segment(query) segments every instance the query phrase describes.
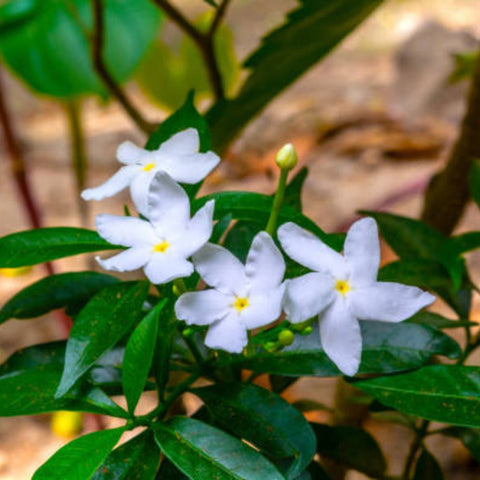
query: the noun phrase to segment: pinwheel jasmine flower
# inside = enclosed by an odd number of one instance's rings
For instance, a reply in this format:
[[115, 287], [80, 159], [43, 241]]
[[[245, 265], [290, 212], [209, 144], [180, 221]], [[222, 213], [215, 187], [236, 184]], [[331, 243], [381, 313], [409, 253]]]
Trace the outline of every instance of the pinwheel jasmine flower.
[[362, 341], [359, 320], [374, 320], [388, 322], [399, 322], [408, 318], [424, 307], [433, 303], [435, 297], [419, 288], [391, 282], [376, 282], [380, 260], [380, 247], [376, 222], [371, 218], [364, 218], [353, 224], [346, 237], [343, 256], [326, 245], [314, 235], [292, 223], [286, 223], [279, 228], [278, 235], [281, 244], [286, 253], [295, 261], [314, 271], [288, 282], [284, 307], [286, 313], [291, 323], [299, 323], [319, 314], [319, 327], [322, 347], [328, 356], [344, 374], [352, 376], [358, 371], [361, 357]]
[[253, 240], [245, 266], [229, 251], [219, 245], [207, 244], [193, 256], [194, 266], [205, 282], [214, 288], [196, 292], [186, 293], [179, 297], [175, 305], [176, 317], [190, 324], [210, 325], [204, 343], [212, 349], [220, 349], [239, 354], [248, 343], [247, 330], [256, 328], [269, 324], [280, 316], [285, 287], [282, 282], [285, 270], [285, 263], [282, 255], [267, 232], [260, 232]]
[[130, 187], [131, 196], [136, 207], [141, 214], [148, 217], [148, 197], [149, 185], [155, 175], [159, 171], [163, 171], [169, 174], [176, 182], [191, 184], [197, 183], [208, 175], [218, 164], [221, 159], [213, 152], [199, 153], [199, 136], [197, 130], [190, 128], [174, 135], [168, 140], [160, 145], [159, 149], [151, 151], [135, 146], [132, 142], [126, 141], [119, 146], [117, 152], [117, 158], [124, 166], [108, 180], [98, 187], [84, 190], [81, 197], [85, 200], [101, 200], [114, 195], [127, 187]]
[[99, 234], [110, 243], [127, 247], [123, 252], [105, 260], [97, 259], [98, 263], [107, 270], [128, 271], [143, 268], [146, 275], [151, 282], [157, 284], [166, 283], [174, 279], [189, 276], [193, 271], [193, 264], [186, 259], [205, 245], [212, 234], [214, 201], [210, 201], [190, 219], [190, 205], [188, 195], [166, 172], [157, 172], [151, 183], [148, 199], [148, 221], [137, 218], [103, 214], [96, 216], [96, 226]]

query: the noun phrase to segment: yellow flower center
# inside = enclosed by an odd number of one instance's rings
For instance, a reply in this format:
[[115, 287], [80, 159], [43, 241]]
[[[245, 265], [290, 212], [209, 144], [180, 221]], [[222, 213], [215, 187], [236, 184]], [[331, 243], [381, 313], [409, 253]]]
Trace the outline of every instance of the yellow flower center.
[[165, 240], [164, 239], [161, 243], [157, 244], [153, 247], [153, 250], [154, 252], [165, 253], [165, 251], [169, 248], [170, 244]]
[[151, 170], [155, 167], [155, 163], [151, 162], [147, 164], [143, 167], [143, 171], [147, 171], [147, 172]]
[[335, 285], [335, 289], [341, 294], [344, 296], [351, 290], [351, 286], [350, 285], [347, 281], [343, 280], [337, 280]]
[[236, 299], [234, 303], [233, 302], [233, 306], [239, 313], [244, 309], [249, 306], [249, 303], [248, 298], [244, 297], [236, 297]]

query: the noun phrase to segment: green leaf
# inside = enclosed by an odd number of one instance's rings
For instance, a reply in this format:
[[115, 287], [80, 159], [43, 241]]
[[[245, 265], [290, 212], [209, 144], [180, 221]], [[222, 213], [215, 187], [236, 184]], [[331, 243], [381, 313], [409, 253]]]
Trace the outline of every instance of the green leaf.
[[33, 265], [61, 258], [84, 253], [106, 250], [115, 250], [124, 248], [112, 245], [104, 240], [94, 231], [81, 228], [65, 227], [52, 227], [25, 231], [14, 233], [0, 238], [0, 268], [14, 268]]
[[475, 66], [477, 62], [479, 54], [478, 50], [471, 51], [466, 51], [453, 55], [455, 62], [455, 67], [453, 71], [449, 77], [449, 82], [454, 83], [466, 80], [472, 78], [475, 71]]
[[302, 167], [290, 181], [287, 186], [285, 192], [283, 202], [284, 205], [289, 205], [294, 208], [300, 212], [302, 211], [302, 203], [301, 196], [304, 183], [308, 175], [308, 167]]
[[155, 348], [157, 341], [157, 336], [160, 314], [168, 300], [164, 299], [155, 307], [150, 311], [134, 330], [127, 343], [123, 360], [122, 371], [122, 380], [124, 393], [127, 401], [129, 412], [133, 415], [136, 406], [144, 388], [152, 362]]
[[36, 0], [18, 0], [0, 4], [0, 37], [10, 31], [21, 27], [32, 19], [37, 13], [41, 3]]
[[443, 480], [443, 473], [441, 468], [434, 456], [430, 453], [424, 448], [420, 456], [417, 461], [415, 472], [412, 480]]
[[0, 416], [35, 415], [60, 410], [83, 411], [125, 418], [129, 415], [116, 404], [98, 388], [87, 385], [82, 385], [70, 392], [68, 396], [61, 399], [55, 399], [55, 392], [59, 382], [63, 368], [66, 341], [62, 341], [33, 346], [16, 352], [0, 367]]
[[252, 384], [232, 384], [228, 383], [194, 389], [192, 392], [203, 400], [215, 420], [226, 429], [239, 437], [252, 443], [274, 459], [293, 457], [294, 461], [290, 465], [286, 477], [290, 479], [295, 478], [305, 469], [312, 459], [315, 453], [316, 442], [314, 433], [308, 423], [300, 412], [279, 396], [267, 390]]
[[357, 470], [371, 477], [378, 478], [383, 478], [386, 468], [386, 464], [385, 459], [381, 450], [374, 438], [367, 432], [359, 428], [340, 426], [334, 427], [316, 423], [311, 423], [317, 438], [317, 450], [319, 454], [325, 457], [349, 468]]
[[[33, 13], [21, 22], [17, 22], [16, 28], [10, 28], [1, 36], [0, 51], [6, 64], [33, 89], [40, 93], [56, 97], [69, 97], [87, 94], [99, 94], [103, 96], [107, 93], [105, 87], [94, 71], [91, 60], [89, 39], [93, 26], [91, 7], [89, 0], [60, 0], [58, 1], [37, 1]], [[147, 0], [138, 0], [134, 3], [122, 1], [105, 1], [105, 34], [104, 55], [106, 66], [117, 82], [125, 82], [137, 66], [142, 56], [156, 34], [160, 20], [160, 11]], [[0, 23], [10, 23], [19, 17], [16, 9], [10, 6], [19, 0], [11, 0], [0, 12]]]
[[155, 443], [151, 430], [146, 431], [135, 437], [114, 450], [105, 460], [90, 479], [93, 480], [154, 480], [158, 466], [160, 457], [158, 448]]
[[[242, 220], [249, 221], [259, 224], [266, 225], [272, 208], [273, 198], [267, 195], [250, 192], [233, 191], [229, 192], [222, 192], [216, 193], [199, 198], [192, 202], [192, 210], [197, 211], [210, 200], [215, 200], [215, 205], [214, 218], [219, 220], [230, 212], [234, 220]], [[285, 222], [291, 221], [310, 231], [330, 246], [338, 251], [342, 250], [343, 242], [343, 235], [328, 235], [316, 225], [316, 223], [289, 205], [284, 205], [281, 209], [279, 215], [279, 225]]]
[[[419, 367], [423, 365], [430, 359], [431, 355], [445, 355], [451, 358], [457, 358], [461, 352], [459, 345], [450, 337], [439, 331], [426, 326], [408, 323], [393, 324], [381, 322], [366, 321], [360, 323], [362, 331], [363, 341], [362, 358], [359, 373], [390, 373]], [[243, 367], [257, 372], [291, 376], [337, 376], [341, 374], [322, 349], [318, 331], [318, 325], [314, 325], [314, 331], [309, 336], [296, 336], [293, 344], [280, 351], [270, 352], [259, 350], [254, 354], [248, 357], [239, 357], [234, 360]]]
[[478, 326], [478, 323], [465, 320], [456, 320], [450, 319], [436, 313], [431, 312], [427, 311], [421, 311], [409, 318], [408, 322], [421, 324], [423, 325], [427, 325], [433, 328], [440, 329], [444, 329], [463, 328], [467, 326]]
[[52, 457], [37, 470], [31, 480], [50, 480], [55, 479], [76, 480], [89, 479], [92, 475], [102, 463], [118, 441], [124, 431], [124, 427], [94, 432], [78, 438], [69, 443], [56, 452]]
[[115, 345], [136, 323], [142, 315], [141, 308], [147, 296], [149, 283], [143, 282], [125, 282], [105, 288], [92, 298], [78, 316], [72, 328], [67, 344], [64, 369], [61, 381], [56, 394], [57, 398], [65, 394], [75, 383], [104, 353]]
[[430, 226], [418, 220], [406, 217], [385, 213], [366, 211], [360, 212], [373, 217], [379, 225], [382, 235], [387, 242], [402, 260], [406, 259], [410, 260], [421, 259], [437, 261], [443, 265], [449, 273], [452, 279], [454, 289], [459, 289], [465, 269], [463, 260], [459, 258], [457, 252], [448, 238]]
[[480, 396], [480, 367], [473, 367], [450, 365], [437, 365], [424, 367], [416, 371], [392, 376], [388, 376], [354, 382], [354, 386], [369, 394], [384, 404], [402, 412], [435, 421], [463, 426], [480, 427], [480, 404], [477, 400]]
[[64, 273], [48, 276], [22, 290], [6, 303], [0, 311], [0, 324], [11, 318], [24, 319], [38, 317], [53, 310], [66, 307], [70, 311], [77, 311], [95, 294], [104, 287], [117, 283], [118, 279], [109, 275], [87, 271], [83, 272]]
[[[136, 80], [145, 95], [153, 102], [164, 108], [174, 111], [181, 106], [188, 92], [195, 91], [197, 101], [212, 97], [212, 90], [208, 72], [203, 57], [196, 44], [187, 36], [182, 36], [179, 45], [171, 46], [159, 39], [150, 47], [136, 74]], [[239, 78], [240, 66], [235, 53], [233, 35], [228, 25], [222, 24], [217, 30], [214, 37], [214, 48], [219, 69], [227, 95], [231, 91]], [[211, 22], [213, 12], [209, 11], [193, 23], [204, 32]], [[161, 63], [157, 60], [161, 58]]]
[[450, 427], [442, 430], [442, 434], [456, 438], [458, 438], [469, 451], [473, 457], [478, 461], [480, 461], [480, 429], [476, 429], [463, 427]]
[[[475, 159], [472, 163], [469, 174], [469, 180], [470, 194], [475, 203], [480, 207], [480, 159]], [[476, 51], [476, 55], [478, 58], [479, 53]]]
[[155, 438], [163, 453], [176, 467], [193, 480], [200, 478], [222, 480], [254, 480], [267, 478], [271, 480], [283, 480], [284, 478], [270, 462], [256, 451], [239, 440], [216, 428], [194, 419], [183, 417], [173, 417], [164, 424], [154, 425]]
[[167, 458], [163, 457], [160, 467], [157, 474], [156, 480], [162, 480], [166, 479], [171, 480], [188, 480], [188, 478], [173, 465]]
[[302, 0], [299, 7], [291, 12], [284, 23], [265, 37], [260, 48], [247, 59], [244, 66], [249, 69], [250, 73], [235, 99], [217, 102], [207, 115], [212, 129], [212, 138], [215, 142], [214, 146], [216, 151], [223, 151], [230, 142], [246, 125], [254, 117], [277, 95], [333, 49], [340, 41], [360, 24], [380, 4], [382, 0], [337, 0], [333, 2], [326, 0]]
[[458, 255], [480, 248], [480, 232], [476, 231], [470, 232], [451, 237], [450, 240], [452, 247], [457, 253]]

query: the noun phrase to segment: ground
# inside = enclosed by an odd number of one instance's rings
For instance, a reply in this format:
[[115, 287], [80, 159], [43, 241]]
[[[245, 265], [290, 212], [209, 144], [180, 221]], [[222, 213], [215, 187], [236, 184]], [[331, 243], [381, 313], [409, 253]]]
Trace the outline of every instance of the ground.
[[[204, 187], [204, 191], [243, 189], [272, 193], [275, 185], [274, 153], [285, 142], [295, 143], [302, 163], [310, 168], [303, 199], [306, 212], [326, 231], [345, 230], [360, 209], [383, 209], [410, 216], [419, 216], [422, 200], [422, 192], [430, 177], [442, 164], [457, 134], [466, 86], [446, 87], [445, 83], [452, 46], [470, 45], [468, 35], [480, 35], [478, 0], [391, 0], [382, 7], [329, 58], [314, 68], [273, 103], [244, 133], [231, 149], [220, 168]], [[78, 204], [68, 158], [68, 139], [62, 106], [32, 97], [14, 78], [8, 78], [9, 99], [28, 162], [28, 171], [47, 226], [79, 225]], [[51, 433], [48, 416], [0, 419], [0, 480], [24, 480], [65, 441]], [[94, 186], [118, 168], [114, 156], [116, 145], [127, 138], [142, 144], [143, 139], [116, 104], [100, 105], [90, 98], [84, 105], [90, 162], [89, 184]], [[227, 19], [234, 32], [239, 57], [243, 58], [255, 45], [265, 29], [278, 23], [284, 11], [296, 3], [292, 0], [257, 1], [237, 0]], [[10, 321], [0, 329], [0, 361], [18, 348], [61, 337], [63, 333], [54, 314], [31, 322]], [[0, 146], [1, 235], [29, 227], [24, 214], [16, 199], [6, 157]], [[478, 478], [478, 471], [472, 470], [468, 455], [456, 441], [433, 436], [431, 446], [446, 470], [447, 478], [457, 480]], [[408, 432], [402, 427], [387, 427], [379, 421], [370, 421], [368, 425], [388, 454], [391, 473], [399, 473], [409, 442]], [[420, 67], [412, 69], [401, 59], [422, 60], [422, 48], [406, 40], [422, 27], [427, 38], [443, 39], [443, 53], [425, 68], [440, 80], [430, 85], [432, 74], [423, 75]], [[290, 398], [313, 396], [327, 403], [331, 402], [335, 379], [305, 379], [287, 393]], [[43, 275], [42, 267], [36, 267], [28, 274], [14, 278], [0, 277], [0, 305], [20, 289]], [[125, 196], [90, 206], [90, 224], [94, 214], [102, 211], [119, 212]], [[479, 216], [476, 207], [470, 206], [458, 230], [478, 230]], [[148, 105], [133, 85], [128, 89], [142, 109], [152, 118], [161, 118], [165, 115]], [[57, 271], [86, 268], [84, 257], [56, 262]], [[421, 26], [428, 20], [439, 22], [455, 33], [453, 40], [447, 31], [435, 26], [429, 29]], [[480, 274], [480, 257], [473, 255], [468, 259], [477, 280]], [[434, 308], [450, 315], [447, 308], [438, 302]], [[352, 471], [348, 480], [364, 478]], [[474, 318], [478, 316], [478, 302], [476, 298]], [[391, 253], [385, 251], [385, 260], [391, 260]], [[327, 420], [326, 413], [317, 418]], [[148, 397], [142, 408], [148, 408]]]

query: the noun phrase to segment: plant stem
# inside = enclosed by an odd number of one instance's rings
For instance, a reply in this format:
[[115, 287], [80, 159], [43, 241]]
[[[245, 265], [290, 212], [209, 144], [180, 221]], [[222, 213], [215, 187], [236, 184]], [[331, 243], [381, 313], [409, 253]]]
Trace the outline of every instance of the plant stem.
[[429, 420], [423, 420], [421, 425], [419, 429], [415, 433], [415, 437], [411, 445], [406, 461], [404, 469], [402, 476], [402, 480], [409, 480], [412, 468], [418, 452], [422, 447], [424, 438], [427, 434], [427, 431], [430, 424]]
[[223, 0], [217, 9], [215, 16], [207, 32], [203, 33], [190, 23], [188, 19], [174, 6], [167, 0], [153, 0], [187, 36], [188, 35], [197, 46], [202, 56], [208, 72], [210, 82], [216, 101], [224, 99], [225, 95], [222, 77], [216, 57], [215, 52], [214, 40], [216, 31], [224, 17], [229, 4], [231, 0]]
[[280, 210], [283, 200], [287, 183], [287, 179], [289, 170], [285, 169], [281, 169], [276, 191], [275, 194], [270, 215], [265, 230], [269, 235], [273, 237], [277, 226], [278, 218]]
[[88, 212], [89, 214], [88, 204], [82, 200], [80, 194], [84, 190], [86, 183], [86, 176], [88, 169], [88, 161], [86, 153], [86, 148], [84, 132], [81, 117], [81, 105], [78, 101], [70, 100], [65, 103], [67, 114], [70, 134], [71, 148], [71, 157], [73, 170], [75, 175], [77, 192], [77, 202], [82, 226], [86, 227], [88, 222]]
[[122, 106], [126, 112], [139, 128], [147, 135], [151, 134], [156, 128], [156, 124], [147, 121], [135, 107], [122, 89], [117, 83], [109, 71], [103, 59], [104, 43], [104, 29], [105, 31], [104, 19], [103, 0], [92, 0], [92, 10], [94, 22], [94, 28], [92, 36], [92, 59], [94, 68], [108, 89], [111, 95], [115, 97]]
[[424, 207], [421, 219], [443, 233], [450, 234], [457, 224], [470, 197], [469, 184], [469, 174], [473, 160], [480, 157], [480, 55], [477, 61], [468, 101], [467, 112], [462, 124], [460, 135], [452, 151], [449, 159], [444, 169], [433, 178], [426, 192]]

